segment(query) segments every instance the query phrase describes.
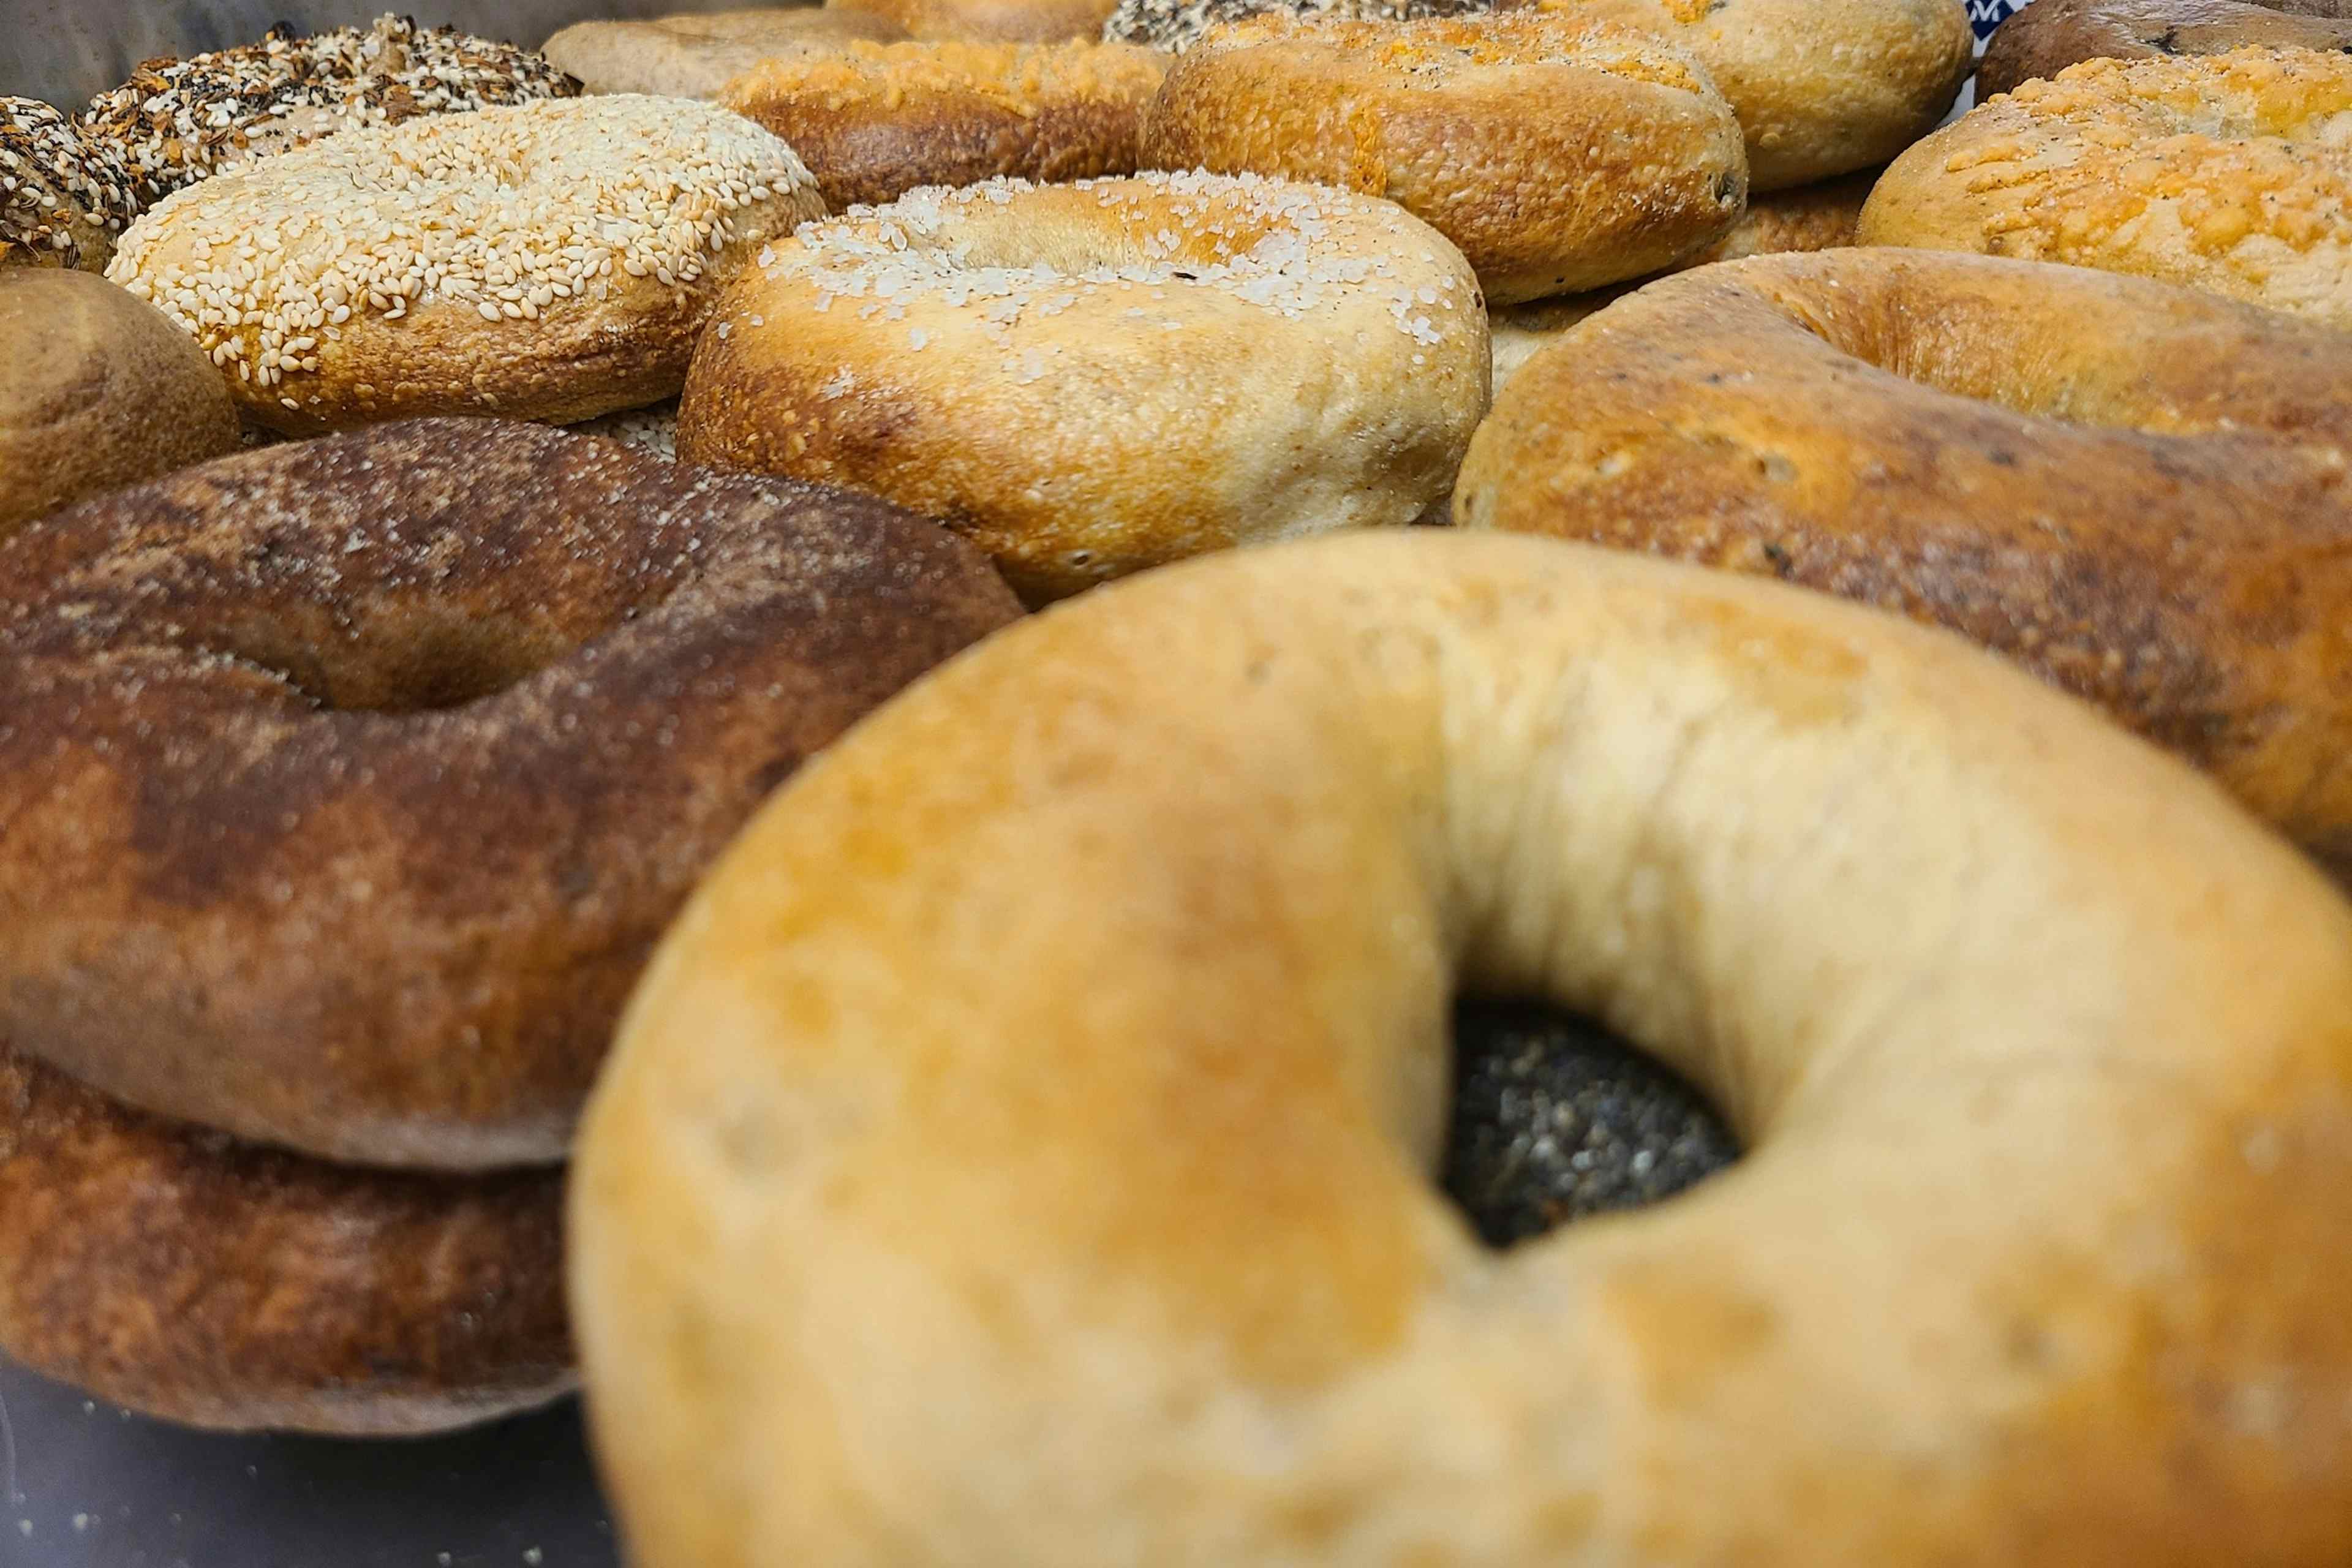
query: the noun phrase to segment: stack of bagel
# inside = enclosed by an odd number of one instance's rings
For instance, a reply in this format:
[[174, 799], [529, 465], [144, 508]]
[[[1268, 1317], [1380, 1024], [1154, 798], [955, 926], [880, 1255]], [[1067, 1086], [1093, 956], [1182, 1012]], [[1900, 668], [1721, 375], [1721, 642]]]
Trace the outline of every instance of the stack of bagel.
[[16, 344], [0, 441], [0, 1354], [171, 1421], [367, 1436], [441, 1431], [585, 1390], [631, 1558], [651, 1568], [731, 1563], [2270, 1564], [2352, 1563], [2352, 70], [2335, 0], [2034, 0], [1976, 52], [1965, 0], [830, 0], [825, 6], [579, 21], [534, 49], [399, 19], [151, 63], [84, 107], [0, 100], [0, 318]]

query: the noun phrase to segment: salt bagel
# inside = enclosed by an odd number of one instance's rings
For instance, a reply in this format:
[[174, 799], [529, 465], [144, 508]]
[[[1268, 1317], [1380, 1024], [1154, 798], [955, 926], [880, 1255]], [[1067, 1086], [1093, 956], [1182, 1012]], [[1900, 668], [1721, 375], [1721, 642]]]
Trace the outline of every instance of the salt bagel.
[[1475, 279], [1453, 246], [1395, 205], [1334, 190], [1255, 178], [1157, 174], [1048, 186], [998, 181], [951, 192], [922, 190], [885, 207], [802, 228], [731, 288], [697, 352], [680, 408], [677, 446], [685, 458], [867, 489], [944, 521], [984, 548], [1024, 596], [1041, 601], [1191, 553], [1311, 531], [1411, 521], [1443, 496], [1486, 402], [1488, 347]]
[[1580, 291], [1656, 270], [1720, 238], [1740, 216], [1748, 190], [1739, 122], [1690, 57], [1636, 32], [1533, 12], [1391, 23], [1301, 19], [1276, 13], [1217, 29], [1171, 68], [1144, 123], [1143, 155], [1148, 167], [1255, 174], [1355, 190], [1399, 203], [1460, 247], [1493, 304]]
[[576, 23], [551, 36], [542, 49], [551, 62], [579, 79], [589, 93], [637, 93], [715, 100], [729, 81], [772, 58], [832, 50], [853, 41], [888, 42], [907, 37], [904, 29], [880, 16], [851, 11], [799, 7], [686, 14], [640, 20], [592, 20]]
[[189, 188], [154, 207], [123, 237], [107, 275], [175, 318], [215, 359], [248, 418], [286, 434], [307, 434], [408, 416], [469, 412], [567, 423], [674, 396], [712, 297], [749, 255], [824, 208], [804, 167], [779, 138], [713, 105], [686, 100], [613, 96], [542, 101], [347, 132]]
[[2054, 77], [2066, 67], [2092, 58], [2127, 58], [2220, 54], [2246, 45], [2338, 50], [2352, 45], [2352, 5], [2346, 0], [2263, 0], [2252, 5], [2234, 0], [2036, 0], [1997, 27], [1977, 68], [1977, 101], [2011, 91], [2027, 80]]
[[2352, 698], [2338, 638], [2352, 605], [2352, 506], [2342, 479], [2352, 451], [2352, 338], [2315, 331], [2282, 316], [2180, 289], [2075, 268], [1929, 252], [1850, 250], [1748, 260], [1663, 279], [1592, 318], [1518, 373], [1474, 440], [1454, 498], [1463, 524], [1549, 533], [1777, 576], [1938, 623], [2002, 652], [2202, 767], [2341, 875], [2352, 878]]
[[1160, 84], [1165, 62], [1150, 51], [1123, 45], [1080, 41], [1049, 45], [919, 42], [848, 45], [835, 52], [769, 59], [728, 84], [719, 101], [786, 140], [809, 167], [828, 209], [887, 203], [920, 185], [966, 185], [1000, 175], [1047, 182], [1134, 172], [1143, 110]]
[[866, 498], [685, 469], [619, 446], [504, 420], [411, 422], [231, 458], [54, 514], [0, 542], [0, 1037], [136, 1108], [337, 1161], [459, 1170], [557, 1160], [642, 958], [709, 858], [781, 777], [900, 683], [1019, 613], [982, 558], [939, 530]]
[[826, 9], [877, 16], [900, 27], [915, 39], [982, 43], [1051, 43], [1099, 38], [1115, 0], [824, 0]]
[[2213, 57], [2086, 61], [1982, 105], [1897, 158], [1875, 186], [1859, 224], [1861, 243], [1972, 251], [2130, 273], [2214, 291], [2341, 329], [2352, 327], [2352, 155], [2344, 136], [2352, 121], [2352, 58], [2305, 49], [2247, 49]]
[[[2336, 1261], [2352, 1253], [2352, 907], [2192, 772], [1959, 641], [1822, 595], [1555, 542], [1421, 530], [1239, 552], [1150, 574], [1014, 626], [875, 715], [776, 797], [698, 889], [637, 991], [583, 1131], [567, 1216], [572, 1296], [594, 1438], [635, 1562], [888, 1563], [1743, 1564], [2332, 1568], [2352, 1558], [2352, 1335]], [[1433, 1191], [1450, 990], [1536, 992], [1599, 1016], [1707, 1089], [1745, 1137], [1746, 1161], [1666, 1205], [1493, 1255]]]
[[127, 1110], [26, 1057], [0, 1050], [0, 1353], [112, 1403], [188, 1426], [380, 1436], [429, 1432], [479, 1422], [555, 1399], [576, 1384], [561, 1287], [562, 1172], [532, 1171], [462, 1179], [358, 1171], [256, 1148]]

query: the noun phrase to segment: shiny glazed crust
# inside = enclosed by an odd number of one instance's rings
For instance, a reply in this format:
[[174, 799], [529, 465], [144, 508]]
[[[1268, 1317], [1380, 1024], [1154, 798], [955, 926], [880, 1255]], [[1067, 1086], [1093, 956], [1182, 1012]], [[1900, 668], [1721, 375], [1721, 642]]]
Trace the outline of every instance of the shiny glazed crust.
[[[2305, 862], [2189, 770], [1958, 639], [1809, 592], [1549, 541], [1414, 529], [1190, 562], [1048, 611], [939, 670], [818, 760], [746, 828], [664, 941], [595, 1095], [573, 1171], [568, 1260], [593, 1434], [638, 1563], [1386, 1565], [2084, 1568], [2332, 1568], [2352, 1559], [2352, 1336], [2338, 1261], [2352, 1252], [2352, 910]], [[1747, 1159], [1670, 1203], [1490, 1253], [1431, 1179], [1444, 1121], [1446, 1016], [1455, 984], [1586, 1009], [1706, 1088], [1743, 1132]]]
[[1001, 175], [1049, 183], [1132, 172], [1137, 166], [1139, 121], [1166, 68], [1161, 56], [1129, 46], [1087, 42], [1040, 45], [915, 42], [851, 45], [830, 54], [772, 59], [729, 84], [719, 101], [784, 139], [809, 167], [829, 210], [887, 203], [919, 185], [961, 186]]
[[637, 93], [715, 100], [729, 81], [769, 59], [782, 56], [828, 51], [853, 41], [887, 42], [906, 37], [904, 29], [882, 17], [852, 11], [793, 8], [688, 14], [646, 20], [593, 20], [574, 24], [550, 37], [543, 51], [550, 61], [581, 80], [589, 94]]
[[2308, 50], [2249, 48], [2221, 56], [2086, 61], [1981, 106], [1900, 156], [1882, 177], [1862, 216], [1861, 243], [1972, 251], [2130, 273], [2213, 291], [2340, 329], [2352, 328], [2352, 57]]
[[1450, 238], [1469, 259], [1490, 302], [1506, 303], [1590, 289], [1658, 269], [1723, 236], [1746, 202], [1746, 164], [1738, 121], [1689, 56], [1629, 30], [1531, 12], [1391, 23], [1263, 16], [1215, 30], [1171, 68], [1145, 122], [1144, 158], [1148, 167], [1262, 174], [1346, 188], [1396, 202]]
[[825, 9], [855, 11], [880, 16], [902, 27], [915, 39], [938, 41], [1045, 43], [1098, 39], [1117, 0], [825, 0]]
[[2352, 417], [2352, 340], [2194, 291], [2080, 269], [1927, 252], [1848, 250], [1748, 260], [1661, 280], [1585, 322], [1519, 372], [1473, 442], [1456, 492], [1456, 519], [1469, 525], [1558, 535], [1783, 578], [1946, 626], [2009, 656], [2202, 767], [2336, 871], [2352, 876], [2352, 704], [2341, 641], [2352, 596], [2352, 511], [2343, 483]]
[[562, 1172], [547, 1169], [460, 1180], [360, 1171], [262, 1150], [123, 1110], [50, 1068], [0, 1048], [0, 1352], [110, 1402], [176, 1422], [214, 1428], [269, 1428], [367, 1436], [425, 1433], [484, 1421], [553, 1399], [574, 1384], [560, 1266]]
[[907, 679], [1019, 613], [1008, 591], [968, 546], [872, 499], [683, 468], [626, 447], [516, 423], [456, 419], [400, 424], [229, 458], [50, 516], [0, 543], [0, 1036], [137, 1108], [330, 1158], [378, 1165], [470, 1168], [557, 1160], [642, 959], [704, 866], [779, 779]]
[[2212, 55], [2247, 45], [2339, 50], [2352, 45], [2352, 7], [2343, 0], [2303, 0], [2298, 4], [2242, 4], [2235, 0], [2036, 0], [1999, 26], [1978, 64], [1977, 101], [2011, 91], [2028, 79], [2053, 78], [2065, 68], [2087, 59]]

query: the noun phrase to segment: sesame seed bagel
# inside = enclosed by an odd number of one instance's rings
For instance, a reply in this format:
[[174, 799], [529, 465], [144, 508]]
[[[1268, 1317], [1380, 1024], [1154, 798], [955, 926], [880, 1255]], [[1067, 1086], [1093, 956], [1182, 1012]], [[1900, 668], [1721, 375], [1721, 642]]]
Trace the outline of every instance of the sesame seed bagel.
[[1098, 38], [1116, 0], [825, 0], [825, 8], [878, 16], [901, 27], [917, 40], [1047, 43]]
[[1656, 270], [1723, 237], [1745, 206], [1747, 178], [1740, 129], [1729, 108], [1688, 56], [1629, 30], [1530, 13], [1386, 23], [1265, 16], [1220, 29], [1173, 66], [1145, 121], [1144, 157], [1150, 166], [1266, 174], [1355, 190], [1397, 202], [1454, 241], [1472, 264], [1488, 300], [1498, 304], [1578, 291]]
[[212, 357], [249, 419], [299, 436], [415, 415], [470, 413], [568, 423], [675, 396], [712, 297], [751, 251], [824, 210], [805, 169], [784, 142], [739, 116], [692, 100], [614, 96], [541, 101], [344, 133], [185, 190], [156, 206], [124, 236], [107, 275], [171, 314]]
[[552, 1400], [576, 1384], [561, 1285], [562, 1172], [532, 1171], [464, 1179], [360, 1171], [253, 1147], [126, 1110], [17, 1052], [0, 1050], [0, 1353], [112, 1403], [194, 1426], [370, 1436], [412, 1435], [480, 1422]]
[[775, 57], [832, 50], [855, 40], [890, 42], [908, 37], [904, 29], [885, 17], [852, 11], [803, 7], [686, 14], [645, 20], [594, 20], [577, 23], [551, 36], [542, 50], [551, 63], [581, 80], [589, 93], [637, 93], [715, 100], [730, 79]]
[[0, 537], [33, 518], [79, 498], [234, 451], [239, 444], [239, 425], [221, 380], [192, 342], [159, 312], [97, 276], [48, 268], [0, 268], [0, 341], [9, 345], [10, 367], [0, 382]]
[[129, 176], [112, 149], [87, 142], [72, 122], [52, 106], [33, 99], [0, 97], [0, 267], [26, 266], [102, 270], [111, 257], [115, 240], [136, 212]]
[[2352, 326], [2352, 58], [2305, 49], [2245, 49], [2216, 57], [2087, 61], [1980, 106], [1895, 160], [1875, 187], [1859, 225], [1863, 244], [1971, 251], [2129, 273], [2213, 291], [2340, 329]]
[[1850, 250], [1737, 262], [1656, 282], [1578, 327], [1514, 377], [1472, 444], [1454, 498], [1460, 523], [1567, 537], [1765, 574], [1897, 610], [1984, 643], [2200, 766], [2341, 876], [2352, 879], [2352, 689], [2340, 644], [2352, 607], [2352, 504], [2343, 482], [2352, 454], [2352, 338], [2314, 331], [2283, 316], [2160, 284], [2080, 269], [1929, 252]]
[[2352, 46], [2352, 4], [2345, 0], [2270, 0], [2258, 4], [2241, 4], [2236, 0], [2039, 0], [2013, 15], [1996, 30], [1978, 65], [1977, 101], [2013, 90], [2028, 79], [2053, 78], [2069, 66], [2091, 58], [2131, 58], [2220, 54], [2248, 45], [2340, 50]]
[[677, 405], [675, 400], [647, 407], [604, 416], [571, 426], [575, 433], [609, 438], [652, 452], [667, 459], [677, 460], [676, 437]]
[[540, 55], [448, 28], [421, 28], [409, 17], [386, 15], [369, 26], [338, 28], [306, 37], [281, 23], [255, 44], [142, 65], [128, 82], [94, 98], [80, 118], [86, 136], [119, 154], [134, 180], [140, 208], [248, 158], [279, 153], [352, 128], [576, 94], [580, 86]]
[[851, 44], [834, 53], [771, 59], [729, 84], [719, 101], [786, 140], [809, 167], [830, 210], [887, 203], [919, 185], [965, 185], [1002, 175], [1050, 183], [1134, 171], [1143, 110], [1159, 87], [1166, 66], [1161, 56], [1129, 46], [1080, 41], [1049, 45], [944, 43]]
[[1444, 494], [1486, 400], [1487, 345], [1476, 284], [1458, 250], [1400, 207], [1342, 192], [1257, 178], [1158, 174], [1046, 186], [1011, 181], [911, 194], [896, 204], [806, 227], [761, 258], [730, 291], [697, 353], [680, 407], [678, 449], [685, 458], [867, 489], [948, 523], [987, 551], [1033, 603], [1203, 551], [1350, 526], [1408, 523]]
[[[566, 1262], [595, 1443], [637, 1564], [1381, 1564], [2334, 1568], [2352, 1559], [2352, 1337], [2337, 1261], [2352, 1253], [2352, 907], [2194, 773], [1958, 640], [1815, 594], [1552, 542], [1423, 530], [1311, 542], [1183, 564], [1038, 616], [940, 670], [843, 739], [756, 816], [694, 895], [634, 996], [575, 1160]], [[1436, 1190], [1454, 989], [1538, 995], [1599, 1017], [1706, 1090], [1742, 1133], [1747, 1158], [1668, 1203], [1493, 1253]]]
[[0, 867], [0, 1037], [136, 1108], [337, 1161], [460, 1170], [557, 1160], [637, 966], [705, 864], [779, 778], [905, 680], [1019, 613], [981, 556], [935, 528], [866, 498], [685, 468], [617, 444], [502, 420], [412, 422], [230, 458], [50, 516], [0, 543], [0, 810], [10, 848]]

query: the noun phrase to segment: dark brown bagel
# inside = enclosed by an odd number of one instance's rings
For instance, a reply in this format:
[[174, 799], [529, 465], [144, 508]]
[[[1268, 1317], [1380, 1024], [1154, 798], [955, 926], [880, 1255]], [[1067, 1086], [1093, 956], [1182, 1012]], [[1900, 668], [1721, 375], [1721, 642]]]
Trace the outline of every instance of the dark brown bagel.
[[31, 1059], [0, 1046], [0, 1352], [106, 1399], [163, 1418], [206, 1426], [383, 1436], [446, 1429], [529, 1407], [565, 1393], [575, 1381], [561, 1279], [562, 1173], [536, 1171], [464, 1178], [362, 1172], [254, 1147], [125, 1110]]
[[914, 676], [1018, 614], [1018, 605], [977, 551], [885, 502], [821, 488], [684, 468], [616, 444], [509, 422], [436, 419], [235, 456], [53, 515], [0, 543], [0, 1035], [135, 1107], [330, 1158], [378, 1165], [473, 1168], [556, 1160], [641, 961], [706, 863], [768, 791], [810, 753]]
[[2086, 59], [2211, 55], [2251, 45], [2328, 49], [2352, 48], [2352, 0], [2034, 0], [1997, 28], [1978, 67], [1977, 101], [2013, 90], [2025, 80], [2053, 78], [2067, 67]]

